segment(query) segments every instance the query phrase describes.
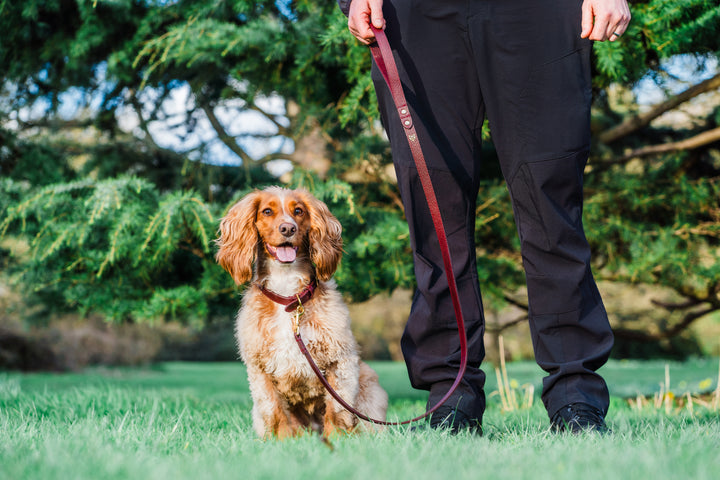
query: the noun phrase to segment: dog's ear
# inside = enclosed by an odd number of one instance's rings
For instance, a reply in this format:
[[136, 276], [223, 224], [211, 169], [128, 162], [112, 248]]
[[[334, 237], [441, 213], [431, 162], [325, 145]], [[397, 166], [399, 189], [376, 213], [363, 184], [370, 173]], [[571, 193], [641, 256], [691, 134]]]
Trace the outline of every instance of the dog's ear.
[[342, 226], [335, 216], [331, 213], [326, 205], [308, 192], [303, 190], [297, 191], [308, 209], [311, 223], [309, 237], [310, 257], [315, 266], [318, 279], [324, 281], [329, 280], [336, 271], [342, 257]]
[[261, 192], [256, 191], [246, 196], [233, 206], [221, 221], [220, 226], [220, 237], [216, 240], [219, 247], [216, 257], [217, 262], [228, 271], [239, 286], [252, 278], [253, 269], [259, 236], [255, 223], [257, 212], [261, 197]]

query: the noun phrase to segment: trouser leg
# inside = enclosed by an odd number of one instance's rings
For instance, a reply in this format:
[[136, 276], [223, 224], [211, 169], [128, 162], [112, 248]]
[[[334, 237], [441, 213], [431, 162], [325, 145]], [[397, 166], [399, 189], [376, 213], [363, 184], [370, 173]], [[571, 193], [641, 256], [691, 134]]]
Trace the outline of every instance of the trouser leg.
[[[385, 2], [384, 9], [389, 39], [392, 46], [440, 207], [450, 249], [468, 336], [469, 359], [467, 372], [457, 391], [446, 403], [480, 419], [485, 407], [483, 389], [485, 377], [479, 367], [484, 355], [483, 337], [484, 321], [476, 268], [474, 236], [475, 208], [478, 189], [478, 165], [479, 145], [476, 140], [483, 117], [483, 107], [469, 53], [466, 33], [462, 27], [466, 2], [415, 2], [397, 0]], [[378, 72], [374, 70], [373, 75], [382, 119], [390, 140], [400, 190], [410, 231], [417, 285], [407, 325], [401, 343], [413, 387], [430, 390], [428, 406], [432, 406], [447, 392], [458, 372], [460, 353], [457, 326], [436, 234], [410, 150], [389, 92]]]
[[[439, 201], [447, 231], [469, 336], [470, 367], [459, 392], [461, 409], [479, 416], [484, 408], [484, 376], [478, 365], [484, 356], [482, 307], [477, 282], [473, 236], [475, 199], [478, 189], [479, 131], [486, 109], [493, 137], [512, 199], [527, 279], [531, 329], [537, 362], [549, 374], [544, 380], [542, 399], [550, 415], [569, 402], [586, 402], [606, 412], [608, 403], [607, 387], [596, 371], [607, 360], [612, 343], [612, 333], [590, 269], [590, 251], [582, 227], [582, 172], [588, 155], [590, 94], [589, 43], [579, 38], [581, 0], [554, 0], [420, 1], [390, 0], [384, 4], [387, 29]], [[437, 241], [405, 138], [390, 97], [378, 73], [373, 74], [382, 118], [389, 136], [411, 236], [418, 286], [402, 345], [413, 386], [430, 390], [430, 403], [440, 398], [452, 382], [459, 362], [459, 345]]]
[[585, 402], [606, 412], [609, 403], [607, 385], [595, 371], [607, 361], [613, 341], [612, 332], [590, 268], [590, 251], [582, 226], [583, 172], [590, 145], [590, 42], [580, 39], [581, 0], [516, 0], [512, 2], [496, 1], [472, 2], [476, 9], [470, 25], [470, 36], [479, 67], [479, 77], [494, 140], [511, 196], [519, 234], [528, 290], [530, 327], [537, 362], [549, 375], [544, 379], [542, 398], [550, 416], [568, 403]]

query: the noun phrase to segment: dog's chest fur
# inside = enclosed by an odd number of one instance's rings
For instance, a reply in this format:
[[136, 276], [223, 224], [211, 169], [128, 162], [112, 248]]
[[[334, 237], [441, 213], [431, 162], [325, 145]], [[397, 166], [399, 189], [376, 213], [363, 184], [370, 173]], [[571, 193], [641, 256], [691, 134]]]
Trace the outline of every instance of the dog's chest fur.
[[[238, 316], [237, 333], [241, 356], [245, 363], [254, 365], [264, 372], [272, 382], [278, 392], [285, 396], [289, 403], [293, 404], [312, 397], [322, 397], [325, 391], [296, 342], [293, 330], [293, 322], [294, 312], [286, 312], [284, 306], [274, 303], [258, 292], [253, 294], [245, 307], [241, 309]], [[313, 355], [323, 368], [321, 352], [314, 351], [318, 333], [310, 322], [302, 321], [301, 333]], [[306, 315], [312, 315], [312, 308], [309, 304], [306, 308]]]

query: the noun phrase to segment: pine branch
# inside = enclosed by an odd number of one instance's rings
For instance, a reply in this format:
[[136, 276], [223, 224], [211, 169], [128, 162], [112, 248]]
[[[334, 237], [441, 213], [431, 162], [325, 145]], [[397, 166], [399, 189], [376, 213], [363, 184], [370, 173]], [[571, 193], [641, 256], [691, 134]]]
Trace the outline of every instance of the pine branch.
[[664, 113], [701, 94], [715, 89], [720, 87], [720, 73], [713, 77], [691, 87], [677, 95], [655, 106], [647, 112], [633, 116], [625, 120], [620, 124], [600, 134], [598, 138], [603, 143], [608, 144], [627, 136], [650, 123], [650, 122]]
[[182, 244], [182, 243], [178, 245], [178, 248], [189, 252], [195, 256], [201, 259], [206, 259], [206, 255], [205, 254], [202, 250], [195, 246], [185, 240], [187, 242], [186, 244]]

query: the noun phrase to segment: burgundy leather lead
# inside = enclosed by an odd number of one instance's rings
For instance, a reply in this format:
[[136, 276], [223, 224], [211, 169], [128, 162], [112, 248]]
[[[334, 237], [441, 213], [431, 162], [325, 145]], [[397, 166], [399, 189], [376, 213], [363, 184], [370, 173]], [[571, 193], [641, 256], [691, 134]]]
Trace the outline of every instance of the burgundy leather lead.
[[440, 401], [422, 415], [402, 422], [390, 422], [370, 418], [358, 411], [339, 396], [329, 384], [312, 358], [301, 337], [298, 328], [295, 333], [295, 339], [319, 379], [331, 395], [346, 409], [363, 420], [382, 425], [397, 425], [406, 424], [423, 419], [434, 412], [453, 394], [463, 377], [467, 366], [467, 340], [464, 321], [446, 235], [439, 207], [429, 173], [405, 97], [390, 45], [383, 30], [372, 27], [375, 34], [376, 43], [370, 46], [372, 55], [390, 90], [408, 141], [428, 205], [442, 254], [444, 266], [456, 318], [460, 342], [461, 359], [458, 374], [450, 389]]

